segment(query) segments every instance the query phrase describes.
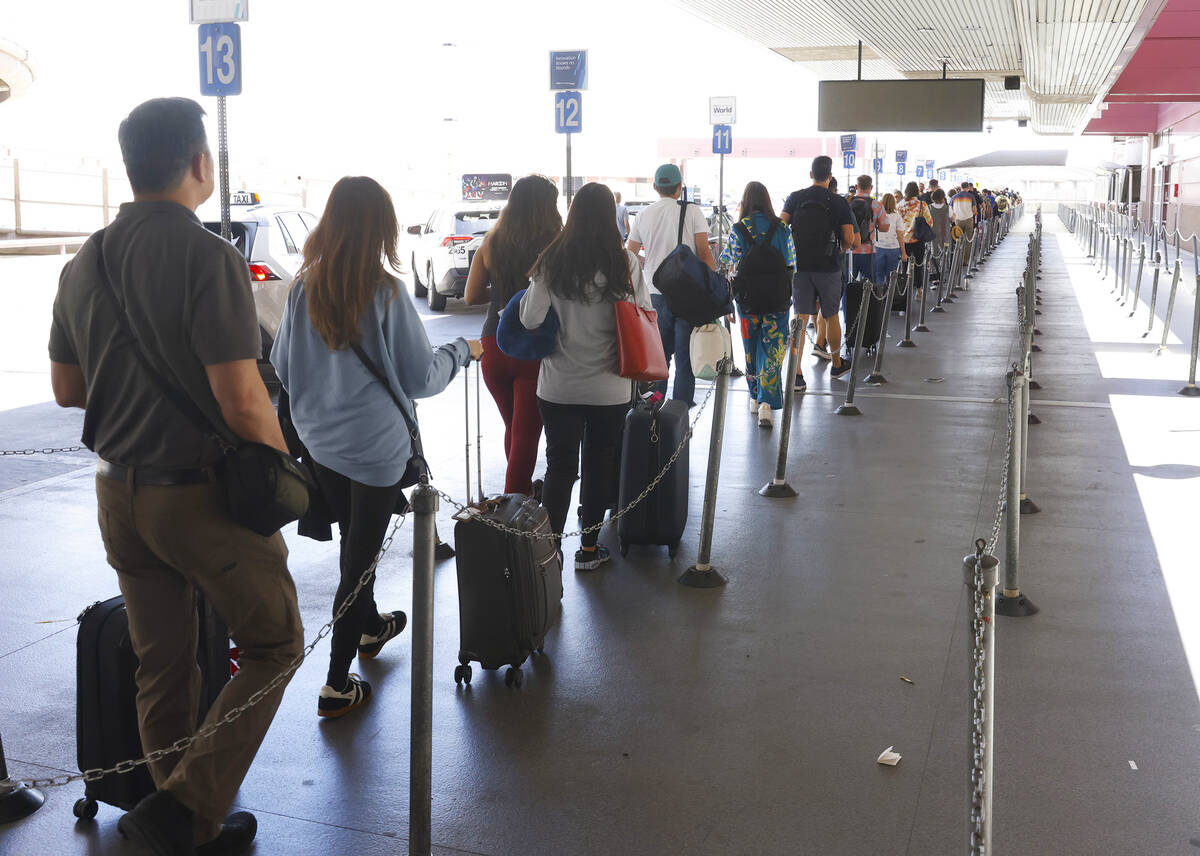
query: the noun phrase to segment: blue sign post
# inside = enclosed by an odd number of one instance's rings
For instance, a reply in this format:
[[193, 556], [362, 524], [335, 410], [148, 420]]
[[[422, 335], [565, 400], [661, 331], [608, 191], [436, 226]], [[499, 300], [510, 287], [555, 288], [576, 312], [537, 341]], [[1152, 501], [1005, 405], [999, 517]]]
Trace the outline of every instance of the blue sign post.
[[907, 162], [907, 150], [896, 150], [895, 155], [896, 162], [899, 164]]
[[924, 168], [922, 164], [917, 164], [915, 168], [915, 177], [920, 178], [924, 177]]
[[581, 93], [576, 91], [564, 91], [555, 93], [555, 128], [557, 134], [573, 134], [581, 131]]
[[730, 125], [714, 125], [713, 129], [712, 150], [713, 154], [723, 155], [732, 153], [732, 130]]
[[898, 162], [897, 165], [897, 175], [901, 176], [905, 175], [905, 169], [906, 165], [905, 162]]
[[840, 149], [843, 153], [848, 152], [852, 152], [856, 150], [856, 134], [840, 135]]
[[587, 50], [577, 50], [575, 51], [550, 51], [550, 90], [587, 90]]
[[875, 158], [873, 162], [873, 172], [878, 173], [883, 171], [884, 158]]
[[926, 171], [927, 175], [932, 175], [934, 170], [935, 162], [932, 160], [927, 160], [925, 164]]
[[851, 171], [855, 165], [855, 160], [856, 156], [854, 151], [847, 151], [843, 153], [843, 158], [844, 168]]
[[200, 85], [201, 94], [205, 96], [218, 96], [237, 95], [241, 93], [240, 26], [235, 23], [213, 23], [200, 25], [198, 29], [199, 47]]

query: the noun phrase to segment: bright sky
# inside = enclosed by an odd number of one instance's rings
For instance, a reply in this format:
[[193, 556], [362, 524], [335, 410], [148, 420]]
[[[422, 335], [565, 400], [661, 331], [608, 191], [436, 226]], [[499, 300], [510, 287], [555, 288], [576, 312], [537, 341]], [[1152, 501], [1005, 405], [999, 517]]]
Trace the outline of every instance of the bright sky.
[[[369, 173], [394, 188], [401, 184], [439, 192], [460, 172], [563, 173], [563, 138], [553, 132], [553, 97], [548, 88], [548, 50], [588, 48], [590, 89], [583, 96], [583, 132], [573, 138], [575, 174], [620, 176], [652, 174], [659, 137], [708, 137], [707, 96], [736, 94], [739, 108], [734, 137], [815, 137], [817, 80], [811, 73], [756, 43], [717, 28], [667, 0], [611, 0], [588, 4], [551, 0], [461, 1], [451, 7], [390, 0], [364, 0], [335, 6], [315, 0], [250, 0], [250, 23], [242, 25], [244, 94], [229, 99], [231, 167], [235, 174], [278, 185], [282, 176], [333, 179], [343, 174]], [[115, 127], [132, 106], [149, 97], [184, 94], [202, 101], [215, 121], [215, 98], [200, 99], [197, 36], [184, 0], [126, 0], [120, 4], [75, 0], [0, 0], [0, 35], [30, 50], [39, 75], [29, 93], [0, 107], [0, 145], [118, 161]], [[891, 146], [942, 162], [1006, 146], [1041, 148], [1081, 143], [1002, 129], [991, 135], [885, 135]], [[744, 181], [747, 163], [734, 175]]]

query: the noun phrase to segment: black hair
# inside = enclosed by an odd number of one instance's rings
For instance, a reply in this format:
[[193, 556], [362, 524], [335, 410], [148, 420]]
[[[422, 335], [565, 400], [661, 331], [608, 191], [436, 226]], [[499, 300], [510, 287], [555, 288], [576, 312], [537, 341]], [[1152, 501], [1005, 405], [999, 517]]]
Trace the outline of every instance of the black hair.
[[[592, 182], [584, 185], [574, 197], [564, 228], [543, 252], [535, 265], [535, 272], [543, 277], [551, 291], [560, 298], [585, 302], [604, 300], [614, 303], [632, 294], [629, 261], [617, 227], [615, 201], [611, 190], [603, 184]], [[598, 274], [603, 274], [606, 282], [598, 294], [593, 284]]]
[[558, 189], [549, 179], [539, 175], [521, 177], [513, 186], [506, 205], [486, 238], [488, 270], [492, 286], [506, 302], [519, 290], [527, 285], [530, 268], [545, 248], [562, 229], [562, 219], [557, 207]]
[[774, 210], [768, 190], [761, 182], [751, 181], [746, 186], [741, 200], [739, 212], [739, 220], [751, 218], [754, 212], [761, 212], [772, 225], [779, 220]]
[[159, 193], [171, 189], [180, 181], [196, 154], [206, 151], [207, 143], [202, 117], [206, 114], [200, 105], [191, 99], [175, 97], [151, 99], [135, 107], [119, 127], [118, 137], [130, 185], [135, 193]]
[[911, 181], [905, 186], [904, 193], [906, 199], [911, 198], [916, 198], [919, 194], [919, 187], [916, 181]]
[[661, 197], [673, 197], [678, 192], [682, 185], [681, 183], [666, 187], [655, 184], [654, 186], [656, 190]]
[[811, 176], [814, 181], [824, 181], [828, 179], [832, 176], [832, 158], [822, 155], [813, 159], [811, 169]]
[[838, 183], [836, 177], [830, 176], [829, 181], [828, 189], [832, 192], [836, 194], [838, 189]]

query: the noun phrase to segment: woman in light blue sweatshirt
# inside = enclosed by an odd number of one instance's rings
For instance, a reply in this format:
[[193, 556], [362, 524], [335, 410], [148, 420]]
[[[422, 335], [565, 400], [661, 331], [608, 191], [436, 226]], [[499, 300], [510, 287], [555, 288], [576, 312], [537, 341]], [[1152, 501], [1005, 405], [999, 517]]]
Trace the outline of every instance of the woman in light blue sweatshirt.
[[[416, 311], [382, 263], [397, 267], [397, 221], [390, 196], [376, 181], [366, 177], [345, 177], [333, 187], [322, 218], [304, 245], [304, 262], [293, 284], [270, 358], [290, 398], [292, 421], [316, 465], [321, 490], [339, 524], [341, 578], [334, 603], [334, 614], [352, 592], [378, 552], [401, 494], [401, 481], [413, 450], [402, 408], [416, 424], [412, 399], [433, 396], [445, 388], [463, 365], [481, 354], [480, 342], [458, 339], [432, 350]], [[319, 693], [318, 716], [340, 717], [369, 700], [371, 685], [348, 671], [352, 658], [371, 659], [405, 627], [406, 617], [402, 611], [379, 613], [373, 599], [374, 573], [345, 614], [334, 625], [326, 684]], [[375, 371], [355, 352], [356, 345]]]

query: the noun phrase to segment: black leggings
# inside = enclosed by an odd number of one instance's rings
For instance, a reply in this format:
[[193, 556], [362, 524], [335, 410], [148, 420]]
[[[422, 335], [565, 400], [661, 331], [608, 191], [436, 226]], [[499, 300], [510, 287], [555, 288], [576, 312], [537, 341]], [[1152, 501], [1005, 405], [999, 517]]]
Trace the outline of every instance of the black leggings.
[[[401, 492], [399, 485], [375, 487], [362, 484], [316, 463], [316, 471], [320, 487], [340, 530], [340, 582], [334, 599], [334, 612], [354, 590], [364, 572], [374, 559], [382, 543]], [[330, 661], [326, 684], [338, 690], [343, 689], [362, 634], [377, 634], [382, 627], [374, 597], [375, 574], [371, 578], [344, 616], [336, 622], [332, 632]]]
[[[547, 465], [542, 497], [554, 531], [560, 533], [564, 531], [577, 470], [582, 472], [581, 499], [583, 528], [591, 527], [603, 520], [605, 510], [616, 503], [618, 478], [617, 468], [624, 420], [630, 405], [567, 405], [548, 402], [538, 397], [538, 403], [544, 426]], [[582, 537], [581, 544], [586, 547], [594, 546], [598, 539], [598, 531]]]

